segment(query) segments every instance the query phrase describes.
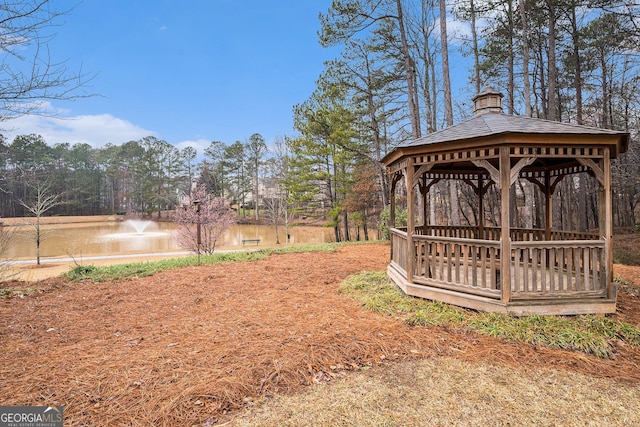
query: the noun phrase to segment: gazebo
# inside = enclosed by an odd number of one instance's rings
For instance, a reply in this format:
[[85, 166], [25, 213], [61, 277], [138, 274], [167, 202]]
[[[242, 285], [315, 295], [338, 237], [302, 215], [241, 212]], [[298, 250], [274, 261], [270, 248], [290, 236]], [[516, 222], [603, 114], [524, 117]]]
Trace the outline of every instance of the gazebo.
[[[615, 312], [617, 288], [613, 281], [611, 160], [627, 149], [629, 133], [503, 114], [501, 106], [502, 94], [488, 87], [474, 98], [474, 116], [466, 121], [396, 147], [383, 158], [391, 183], [391, 260], [387, 270], [390, 277], [406, 294], [479, 310], [509, 313], [515, 315], [549, 314], [560, 315]], [[557, 185], [565, 178], [585, 171], [598, 182], [598, 231], [594, 232], [557, 230], [553, 228], [552, 197]], [[441, 180], [456, 180], [470, 185], [477, 197], [478, 224], [469, 226], [437, 225], [428, 223], [426, 201], [435, 184]], [[511, 226], [510, 189], [517, 179], [525, 179], [539, 188], [544, 199], [544, 228], [518, 228]], [[499, 195], [500, 205], [498, 226], [486, 225], [483, 199], [492, 184]], [[408, 227], [395, 227], [396, 189], [403, 179], [406, 186]]]

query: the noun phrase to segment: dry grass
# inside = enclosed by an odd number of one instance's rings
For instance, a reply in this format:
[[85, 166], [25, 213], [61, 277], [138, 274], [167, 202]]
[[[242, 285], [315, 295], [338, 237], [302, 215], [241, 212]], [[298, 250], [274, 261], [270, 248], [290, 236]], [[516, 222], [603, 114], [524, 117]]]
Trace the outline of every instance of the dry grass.
[[318, 384], [298, 394], [265, 399], [229, 424], [238, 427], [281, 426], [449, 426], [455, 425], [470, 426], [623, 426], [640, 425], [640, 387], [554, 369], [525, 369], [508, 366], [498, 366], [483, 362], [466, 362], [450, 357], [437, 357], [417, 361], [397, 363], [351, 374], [331, 382]]

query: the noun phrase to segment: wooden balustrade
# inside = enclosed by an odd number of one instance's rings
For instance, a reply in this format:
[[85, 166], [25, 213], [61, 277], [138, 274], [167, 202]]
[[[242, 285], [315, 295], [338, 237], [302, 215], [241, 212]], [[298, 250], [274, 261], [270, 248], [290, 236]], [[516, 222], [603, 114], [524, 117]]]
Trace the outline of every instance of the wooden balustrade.
[[474, 239], [493, 240], [499, 240], [500, 236], [500, 227], [485, 227], [483, 230], [483, 234], [481, 237], [479, 227], [473, 226], [441, 226], [425, 225], [423, 226], [416, 226], [415, 233], [421, 235], [441, 237], [448, 237]]
[[[604, 254], [605, 244], [603, 240], [560, 240], [548, 241], [540, 240], [545, 235], [543, 230], [514, 229], [511, 236], [523, 239], [511, 241], [510, 268], [511, 298], [515, 300], [538, 299], [565, 297], [606, 297], [607, 289]], [[427, 231], [421, 226], [419, 232], [429, 231], [433, 234], [416, 234], [412, 236], [413, 246], [413, 283], [430, 286], [498, 299], [502, 297], [501, 288], [500, 239], [483, 239], [448, 236], [455, 227], [430, 227]], [[406, 231], [391, 228], [392, 252], [392, 265], [405, 274], [409, 265], [407, 235]], [[476, 227], [460, 227], [455, 234], [467, 236], [477, 232]], [[556, 239], [567, 236], [594, 237], [587, 233], [568, 233], [557, 232], [553, 235]], [[490, 236], [500, 229], [487, 228], [484, 236]]]
[[599, 240], [599, 233], [571, 231], [552, 230], [551, 233], [552, 240], [556, 241], [559, 240]]
[[391, 228], [390, 233], [392, 251], [391, 256], [391, 261], [394, 266], [402, 271], [406, 274], [407, 262], [408, 259], [407, 254], [407, 235], [406, 231]]
[[414, 236], [414, 243], [416, 260], [414, 264], [414, 282], [435, 285], [444, 288], [459, 290], [472, 294], [476, 294], [496, 298], [500, 297], [499, 243], [495, 241], [431, 236]]
[[516, 299], [521, 298], [543, 298], [547, 297], [596, 295], [605, 296], [607, 286], [604, 271], [605, 262], [604, 257], [604, 241], [598, 240], [574, 240], [572, 241], [554, 241], [551, 246], [548, 242], [513, 242], [511, 246], [512, 269], [511, 276], [512, 297]]
[[[463, 238], [489, 240], [500, 240], [501, 236], [501, 231], [500, 227], [487, 226], [483, 227], [481, 235], [479, 226], [445, 226], [421, 225], [415, 227], [414, 233], [420, 235], [443, 237]], [[510, 233], [510, 237], [512, 241], [542, 241], [546, 240], [546, 234], [544, 229], [524, 228], [511, 228]], [[551, 240], [596, 240], [600, 237], [597, 233], [572, 231], [552, 230], [550, 231]]]

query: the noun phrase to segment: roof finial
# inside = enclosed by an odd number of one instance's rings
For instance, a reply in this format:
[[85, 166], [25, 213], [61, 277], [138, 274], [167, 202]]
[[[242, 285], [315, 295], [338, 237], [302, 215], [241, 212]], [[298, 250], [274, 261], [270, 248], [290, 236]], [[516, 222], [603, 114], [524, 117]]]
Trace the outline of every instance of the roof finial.
[[503, 113], [502, 106], [502, 102], [503, 94], [489, 86], [487, 86], [484, 90], [473, 98], [474, 106], [474, 115], [479, 115], [489, 113]]

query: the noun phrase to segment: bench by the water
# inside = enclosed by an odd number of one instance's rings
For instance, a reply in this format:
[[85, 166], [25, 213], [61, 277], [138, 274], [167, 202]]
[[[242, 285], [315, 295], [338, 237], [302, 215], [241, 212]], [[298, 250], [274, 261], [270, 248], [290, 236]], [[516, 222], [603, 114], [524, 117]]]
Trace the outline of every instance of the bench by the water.
[[243, 239], [242, 242], [243, 247], [245, 244], [252, 243], [258, 245], [261, 241], [261, 239]]

